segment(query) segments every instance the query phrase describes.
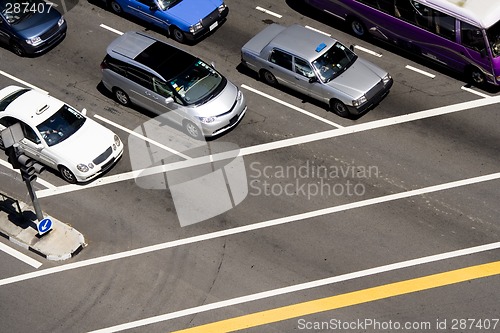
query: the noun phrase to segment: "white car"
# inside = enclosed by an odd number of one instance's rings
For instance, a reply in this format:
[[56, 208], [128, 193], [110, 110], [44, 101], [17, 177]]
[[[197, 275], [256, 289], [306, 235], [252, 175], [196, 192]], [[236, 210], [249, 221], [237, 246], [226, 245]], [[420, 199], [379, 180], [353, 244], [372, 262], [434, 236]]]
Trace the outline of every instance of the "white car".
[[[85, 182], [89, 181], [110, 168], [121, 156], [123, 152], [123, 145], [119, 137], [108, 129], [86, 116], [86, 110], [78, 111], [60, 100], [36, 90], [14, 86], [8, 86], [0, 91], [0, 131], [16, 123], [20, 123], [25, 137], [20, 143], [20, 149], [28, 156], [53, 169], [58, 170], [63, 178], [70, 183]], [[0, 135], [0, 148], [4, 148]]]

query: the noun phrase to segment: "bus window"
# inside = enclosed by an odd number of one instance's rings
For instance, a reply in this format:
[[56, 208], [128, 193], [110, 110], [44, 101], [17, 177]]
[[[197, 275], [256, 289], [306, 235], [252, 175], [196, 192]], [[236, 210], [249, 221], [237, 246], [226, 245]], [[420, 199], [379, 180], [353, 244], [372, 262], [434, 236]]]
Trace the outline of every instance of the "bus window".
[[500, 55], [500, 22], [497, 22], [496, 24], [491, 27], [487, 30], [487, 34], [493, 56], [496, 57]]
[[434, 10], [433, 15], [435, 31], [437, 34], [450, 40], [454, 42], [456, 40], [455, 27], [455, 18], [446, 14], [442, 13], [438, 11]]
[[486, 48], [482, 32], [480, 29], [470, 24], [461, 21], [461, 41], [463, 45], [479, 52], [484, 51]]

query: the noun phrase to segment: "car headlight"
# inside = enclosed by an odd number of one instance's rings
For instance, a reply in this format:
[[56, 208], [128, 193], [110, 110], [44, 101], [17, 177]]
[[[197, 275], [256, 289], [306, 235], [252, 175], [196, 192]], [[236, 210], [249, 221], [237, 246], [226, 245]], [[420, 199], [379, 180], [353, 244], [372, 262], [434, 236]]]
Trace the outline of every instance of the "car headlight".
[[61, 15], [61, 17], [58, 21], [58, 26], [60, 27], [65, 21], [63, 17]]
[[223, 4], [221, 4], [218, 8], [219, 13], [222, 13], [226, 8], [226, 6], [224, 2]]
[[352, 105], [356, 107], [361, 105], [367, 101], [366, 97], [364, 94], [363, 96], [357, 99], [352, 101]]
[[194, 34], [203, 28], [202, 24], [200, 23], [202, 22], [199, 22], [189, 27], [189, 31]]
[[82, 163], [81, 163], [77, 165], [77, 169], [81, 172], [85, 172], [83, 173], [90, 171], [88, 170], [94, 168], [94, 167], [93, 163], [88, 163], [90, 164], [86, 165]]
[[240, 101], [242, 97], [242, 93], [241, 90], [238, 89], [237, 96], [237, 100]]
[[206, 124], [214, 122], [216, 119], [216, 117], [198, 117], [199, 119], [202, 123], [206, 123]]
[[391, 79], [391, 78], [390, 74], [386, 74], [383, 79], [383, 84], [386, 85]]
[[34, 46], [39, 44], [43, 42], [42, 41], [41, 37], [37, 36], [38, 37], [34, 37], [30, 39], [27, 39], [26, 42], [28, 44]]
[[121, 145], [121, 141], [119, 137], [117, 137], [119, 136], [115, 134], [114, 137], [114, 142], [117, 148], [118, 147]]

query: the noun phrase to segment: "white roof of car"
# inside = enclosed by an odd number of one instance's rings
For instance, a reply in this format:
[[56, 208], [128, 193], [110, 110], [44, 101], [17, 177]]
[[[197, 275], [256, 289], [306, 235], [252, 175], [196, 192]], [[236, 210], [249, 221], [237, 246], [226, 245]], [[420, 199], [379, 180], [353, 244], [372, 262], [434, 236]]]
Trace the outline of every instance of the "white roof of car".
[[[10, 115], [28, 124], [36, 126], [45, 120], [51, 115], [62, 107], [65, 103], [47, 94], [32, 89], [21, 95], [8, 105], [5, 111], [0, 111], [1, 116]], [[12, 93], [26, 88], [15, 86], [10, 86], [0, 90], [0, 100]]]
[[455, 13], [458, 18], [464, 21], [478, 25], [482, 28], [489, 28], [500, 20], [500, 1], [496, 0], [417, 0], [423, 4], [428, 4], [432, 7], [438, 7], [444, 11]]

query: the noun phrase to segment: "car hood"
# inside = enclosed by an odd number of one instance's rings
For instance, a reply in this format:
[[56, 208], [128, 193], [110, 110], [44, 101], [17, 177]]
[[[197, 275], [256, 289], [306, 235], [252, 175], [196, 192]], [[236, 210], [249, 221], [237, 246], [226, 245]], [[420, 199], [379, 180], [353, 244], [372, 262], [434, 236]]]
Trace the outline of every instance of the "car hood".
[[354, 100], [365, 94], [383, 78], [388, 73], [379, 67], [361, 58], [357, 58], [357, 60], [343, 73], [326, 84], [329, 86], [350, 95]]
[[168, 10], [169, 14], [174, 16], [178, 19], [183, 21], [190, 26], [195, 24], [207, 16], [223, 3], [219, 0], [184, 0], [179, 3], [173, 7]]
[[71, 163], [75, 166], [80, 163], [88, 164], [114, 144], [114, 133], [108, 129], [102, 126], [91, 119], [87, 118], [83, 126], [76, 132], [65, 140], [48, 148], [56, 155], [62, 158], [69, 163]]
[[232, 83], [228, 80], [226, 80], [226, 85], [218, 95], [214, 97], [209, 101], [203, 104], [191, 109], [194, 112], [190, 115], [197, 116], [206, 117], [217, 116], [230, 111], [234, 106], [237, 100], [238, 88]]
[[28, 17], [24, 19], [20, 22], [11, 26], [21, 37], [25, 39], [29, 39], [34, 37], [39, 36], [46, 32], [56, 25], [60, 18], [61, 18], [61, 14], [52, 7], [49, 12], [41, 13], [37, 12]]

